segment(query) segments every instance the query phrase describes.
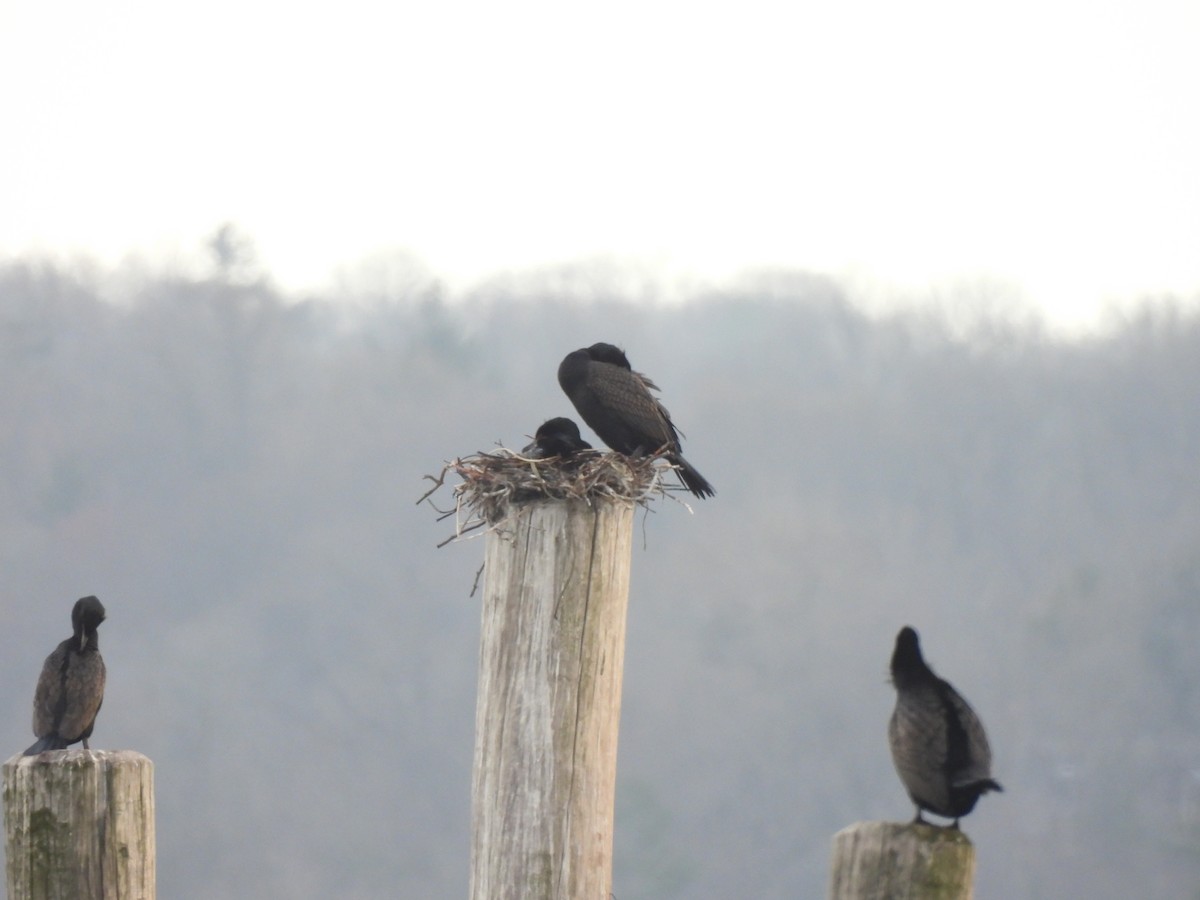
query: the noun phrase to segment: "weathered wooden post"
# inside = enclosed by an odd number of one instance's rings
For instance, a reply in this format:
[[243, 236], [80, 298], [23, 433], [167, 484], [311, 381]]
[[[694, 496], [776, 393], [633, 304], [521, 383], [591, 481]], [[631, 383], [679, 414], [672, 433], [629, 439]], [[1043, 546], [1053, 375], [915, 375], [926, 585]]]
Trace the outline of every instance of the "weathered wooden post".
[[512, 504], [502, 525], [487, 535], [474, 767], [470, 896], [476, 900], [608, 900], [612, 886], [613, 813], [634, 501], [621, 498], [590, 496], [586, 499], [536, 499]]
[[961, 830], [913, 823], [861, 822], [840, 831], [833, 839], [832, 870], [829, 893], [830, 900], [968, 900], [972, 897], [975, 862], [974, 847]]
[[3, 792], [8, 900], [155, 900], [155, 853], [153, 763], [142, 754], [131, 751], [62, 750], [31, 756], [14, 756], [3, 764]]

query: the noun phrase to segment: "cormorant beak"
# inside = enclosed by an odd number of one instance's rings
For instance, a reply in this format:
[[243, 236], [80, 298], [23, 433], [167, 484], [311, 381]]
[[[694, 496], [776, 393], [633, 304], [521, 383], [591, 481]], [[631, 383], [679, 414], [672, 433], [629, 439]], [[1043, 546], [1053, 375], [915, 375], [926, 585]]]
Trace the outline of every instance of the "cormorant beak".
[[86, 632], [81, 632], [80, 638], [79, 651], [81, 652], [85, 649], [87, 642], [88, 638]]

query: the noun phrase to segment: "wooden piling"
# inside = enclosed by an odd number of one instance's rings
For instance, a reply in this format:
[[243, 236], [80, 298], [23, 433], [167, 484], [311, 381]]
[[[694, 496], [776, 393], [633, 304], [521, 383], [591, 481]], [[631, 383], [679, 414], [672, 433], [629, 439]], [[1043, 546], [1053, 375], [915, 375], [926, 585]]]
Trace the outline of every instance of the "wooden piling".
[[8, 900], [155, 900], [155, 850], [153, 764], [147, 757], [132, 751], [75, 750], [51, 751], [34, 756], [14, 756], [3, 764], [3, 794]]
[[632, 536], [633, 502], [609, 498], [538, 500], [518, 505], [505, 525], [487, 535], [474, 764], [470, 896], [475, 900], [607, 900], [612, 889], [612, 839], [617, 747]]
[[975, 862], [974, 846], [961, 830], [921, 824], [880, 822], [861, 822], [842, 830], [834, 837], [829, 900], [968, 900], [972, 897]]

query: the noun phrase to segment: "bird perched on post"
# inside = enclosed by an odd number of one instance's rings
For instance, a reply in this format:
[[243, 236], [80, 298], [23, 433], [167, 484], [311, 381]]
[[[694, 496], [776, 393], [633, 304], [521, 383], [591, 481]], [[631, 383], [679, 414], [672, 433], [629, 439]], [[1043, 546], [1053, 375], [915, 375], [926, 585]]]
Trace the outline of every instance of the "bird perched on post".
[[645, 376], [633, 371], [623, 351], [611, 344], [597, 343], [566, 355], [558, 370], [559, 383], [583, 419], [610, 448], [625, 455], [636, 456], [654, 453], [666, 447], [666, 458], [677, 467], [683, 484], [697, 497], [711, 497], [716, 493], [707, 480], [682, 456], [678, 433], [667, 410], [650, 392], [659, 388]]
[[78, 599], [72, 610], [73, 636], [64, 641], [46, 658], [35, 692], [33, 716], [33, 731], [38, 740], [23, 753], [28, 756], [51, 750], [63, 749], [82, 740], [84, 749], [89, 749], [88, 741], [103, 699], [106, 675], [105, 667], [98, 645], [97, 629], [106, 616], [105, 608], [94, 595]]
[[591, 445], [582, 439], [578, 426], [573, 420], [563, 417], [558, 417], [545, 421], [536, 431], [534, 441], [523, 449], [522, 453], [537, 460], [558, 457], [565, 461], [569, 460], [581, 451], [592, 449]]
[[894, 764], [904, 786], [917, 809], [914, 823], [924, 823], [922, 809], [954, 820], [952, 827], [957, 828], [959, 818], [971, 812], [980, 796], [989, 791], [1002, 791], [1002, 786], [990, 777], [991, 753], [982, 723], [974, 711], [952, 686], [933, 672], [923, 659], [916, 630], [906, 626], [898, 634], [891, 662], [891, 680], [897, 691], [896, 705], [889, 723], [888, 737]]

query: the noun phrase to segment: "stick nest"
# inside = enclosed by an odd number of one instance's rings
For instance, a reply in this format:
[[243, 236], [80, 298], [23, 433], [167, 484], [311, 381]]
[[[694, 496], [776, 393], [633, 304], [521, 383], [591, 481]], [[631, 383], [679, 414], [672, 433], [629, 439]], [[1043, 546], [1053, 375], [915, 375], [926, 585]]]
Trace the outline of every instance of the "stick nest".
[[[663, 472], [674, 467], [656, 465], [661, 455], [632, 458], [614, 452], [582, 451], [565, 462], [556, 457], [545, 459], [529, 458], [503, 447], [491, 453], [479, 453], [448, 462], [438, 476], [425, 475], [434, 485], [418, 502], [429, 502], [439, 514], [439, 521], [455, 516], [456, 532], [437, 546], [443, 546], [483, 526], [494, 527], [506, 517], [513, 505], [543, 499], [583, 500], [590, 503], [599, 498], [628, 501], [646, 506], [650, 497], [667, 495], [661, 479]], [[444, 484], [449, 473], [456, 473], [463, 481], [453, 487], [454, 508], [447, 510], [439, 509], [431, 498]]]

